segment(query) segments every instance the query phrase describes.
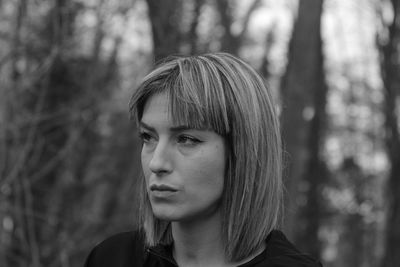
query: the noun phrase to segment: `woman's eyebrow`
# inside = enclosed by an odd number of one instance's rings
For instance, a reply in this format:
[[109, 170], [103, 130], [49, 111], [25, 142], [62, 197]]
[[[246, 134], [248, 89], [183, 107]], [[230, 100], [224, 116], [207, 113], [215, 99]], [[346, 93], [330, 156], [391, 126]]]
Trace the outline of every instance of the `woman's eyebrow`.
[[140, 127], [150, 131], [155, 131], [155, 128], [152, 127], [141, 121], [140, 120], [139, 125]]
[[[169, 128], [170, 131], [173, 132], [179, 132], [189, 130], [193, 130], [193, 127], [191, 127], [187, 125], [180, 125], [178, 126], [174, 126]], [[140, 121], [139, 124], [139, 126], [147, 130], [152, 131], [156, 131], [154, 127], [150, 126], [142, 121]]]
[[178, 126], [175, 126], [170, 128], [170, 131], [173, 132], [179, 132], [189, 130], [193, 130], [193, 128], [186, 125], [182, 125]]

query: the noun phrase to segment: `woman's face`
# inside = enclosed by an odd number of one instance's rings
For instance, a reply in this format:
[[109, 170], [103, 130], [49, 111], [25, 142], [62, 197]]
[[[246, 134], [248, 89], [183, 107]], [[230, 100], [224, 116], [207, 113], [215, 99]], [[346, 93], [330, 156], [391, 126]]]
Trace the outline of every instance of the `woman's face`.
[[215, 214], [218, 209], [223, 190], [226, 159], [224, 138], [213, 131], [191, 129], [184, 125], [175, 125], [168, 110], [168, 99], [166, 93], [159, 93], [148, 99], [144, 107], [140, 130], [143, 143], [141, 156], [142, 166], [146, 181], [147, 190], [154, 214], [157, 218], [170, 221], [187, 221], [199, 219]]

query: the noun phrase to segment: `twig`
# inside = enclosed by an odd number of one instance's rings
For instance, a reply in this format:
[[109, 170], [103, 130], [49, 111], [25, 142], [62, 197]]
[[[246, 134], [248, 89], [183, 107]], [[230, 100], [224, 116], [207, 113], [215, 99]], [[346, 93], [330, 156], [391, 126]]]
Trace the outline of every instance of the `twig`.
[[[35, 231], [35, 220], [30, 218], [30, 216], [25, 216], [27, 223], [27, 228], [29, 240], [30, 250], [32, 261], [33, 267], [37, 267], [41, 266], [40, 261], [40, 253], [38, 244]], [[34, 213], [32, 206], [33, 201], [29, 179], [26, 176], [25, 178], [21, 178], [23, 189], [23, 190], [25, 197], [25, 213]]]

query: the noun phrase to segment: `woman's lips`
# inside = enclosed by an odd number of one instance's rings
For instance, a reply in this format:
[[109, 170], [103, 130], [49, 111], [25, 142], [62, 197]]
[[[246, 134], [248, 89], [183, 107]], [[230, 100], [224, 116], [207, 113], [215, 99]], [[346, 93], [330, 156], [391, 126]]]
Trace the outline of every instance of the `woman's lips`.
[[178, 190], [173, 187], [163, 184], [158, 185], [154, 184], [150, 186], [150, 195], [157, 199], [164, 199], [170, 197], [171, 197], [176, 194]]
[[156, 185], [158, 184], [154, 184], [150, 186], [150, 190], [153, 191], [178, 191], [178, 190], [170, 186], [164, 184]]

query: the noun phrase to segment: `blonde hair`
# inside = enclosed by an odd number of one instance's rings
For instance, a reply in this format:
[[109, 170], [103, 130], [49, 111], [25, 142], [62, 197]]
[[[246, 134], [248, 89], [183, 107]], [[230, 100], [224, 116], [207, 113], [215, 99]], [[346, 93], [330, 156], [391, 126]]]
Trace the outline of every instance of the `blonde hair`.
[[[197, 56], [179, 57], [172, 57], [158, 65], [143, 81], [133, 94], [130, 104], [130, 114], [137, 123], [141, 120], [144, 105], [149, 98], [157, 93], [166, 92], [169, 98], [170, 110], [174, 122], [198, 129], [212, 129], [225, 138], [228, 149], [227, 162], [224, 184], [224, 190], [221, 201], [222, 233], [226, 256], [230, 261], [239, 261], [249, 256], [264, 242], [267, 236], [277, 225], [282, 199], [282, 156], [279, 123], [271, 93], [265, 85], [261, 77], [245, 62], [227, 53], [211, 53]], [[146, 235], [147, 245], [170, 244], [172, 240], [170, 223], [154, 217], [146, 191], [144, 179], [141, 179], [143, 188], [141, 192], [141, 222]]]

